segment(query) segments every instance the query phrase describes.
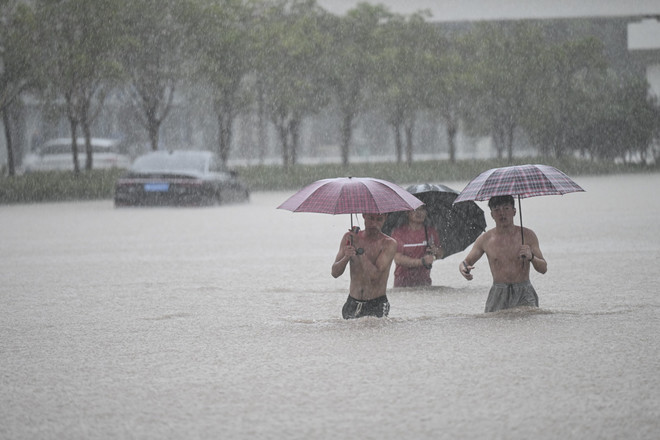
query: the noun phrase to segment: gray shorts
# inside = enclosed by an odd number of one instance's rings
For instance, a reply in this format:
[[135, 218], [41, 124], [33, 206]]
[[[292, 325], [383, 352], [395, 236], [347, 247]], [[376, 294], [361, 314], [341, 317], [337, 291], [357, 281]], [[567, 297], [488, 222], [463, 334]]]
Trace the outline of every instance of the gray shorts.
[[527, 306], [538, 307], [538, 296], [530, 281], [512, 284], [494, 284], [491, 288], [486, 302], [485, 313], [522, 306]]

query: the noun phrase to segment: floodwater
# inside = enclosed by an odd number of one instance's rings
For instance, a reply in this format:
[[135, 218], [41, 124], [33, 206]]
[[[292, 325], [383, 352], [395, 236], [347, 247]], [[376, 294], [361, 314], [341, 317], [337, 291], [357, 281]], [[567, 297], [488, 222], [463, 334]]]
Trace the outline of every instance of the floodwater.
[[[111, 201], [0, 206], [0, 439], [257, 439], [457, 439], [653, 439], [660, 433], [660, 221], [660, 174], [575, 178], [588, 192], [523, 199], [523, 223], [536, 231], [549, 266], [547, 275], [531, 274], [540, 299], [540, 309], [482, 314], [491, 278], [484, 258], [476, 265], [474, 281], [466, 282], [457, 271], [465, 252], [435, 263], [432, 274], [434, 286], [428, 289], [390, 289], [391, 317], [343, 321], [340, 309], [347, 295], [348, 274], [334, 280], [329, 273], [341, 236], [351, 223], [348, 215], [292, 213], [275, 208], [293, 192], [255, 192], [249, 204], [197, 209], [114, 209]], [[440, 182], [460, 190], [467, 182]]]

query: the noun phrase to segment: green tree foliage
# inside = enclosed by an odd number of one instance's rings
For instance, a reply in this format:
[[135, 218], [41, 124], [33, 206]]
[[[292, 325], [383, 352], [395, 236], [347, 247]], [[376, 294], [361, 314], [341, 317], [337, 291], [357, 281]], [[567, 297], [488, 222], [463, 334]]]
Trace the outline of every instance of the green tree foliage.
[[213, 107], [218, 123], [218, 154], [225, 165], [229, 156], [233, 134], [233, 123], [239, 113], [247, 108], [248, 96], [245, 84], [245, 79], [250, 71], [252, 61], [250, 33], [251, 21], [251, 10], [245, 5], [243, 0], [203, 0], [192, 4], [189, 10], [190, 14], [184, 21], [187, 27], [187, 33], [192, 44], [192, 51], [195, 55], [192, 59], [193, 66], [200, 81], [207, 86], [212, 95]]
[[188, 16], [188, 3], [177, 0], [121, 0], [124, 2], [121, 15], [122, 49], [122, 58], [124, 70], [128, 80], [128, 92], [139, 120], [148, 132], [152, 150], [158, 150], [160, 127], [170, 112], [176, 91], [190, 68], [189, 58], [186, 51], [188, 43], [182, 17]]
[[542, 52], [542, 71], [535, 76], [536, 88], [531, 104], [527, 106], [525, 125], [526, 131], [534, 144], [538, 146], [542, 154], [547, 155], [552, 154], [559, 158], [576, 149], [575, 142], [580, 137], [581, 124], [596, 108], [604, 97], [599, 84], [602, 84], [606, 66], [602, 43], [592, 38], [572, 40], [547, 46]]
[[264, 11], [266, 25], [260, 28], [256, 50], [259, 55], [257, 65], [259, 80], [263, 87], [265, 110], [277, 131], [282, 149], [283, 166], [287, 168], [296, 163], [300, 137], [301, 125], [305, 117], [316, 113], [327, 104], [329, 99], [326, 87], [327, 81], [323, 68], [322, 55], [327, 52], [328, 38], [327, 13], [317, 6], [314, 0], [285, 0], [271, 3]]
[[381, 109], [388, 123], [393, 129], [397, 162], [402, 162], [404, 146], [403, 141], [404, 135], [406, 144], [406, 162], [411, 163], [413, 159], [413, 134], [419, 111], [424, 107], [429, 92], [428, 83], [428, 76], [432, 71], [428, 68], [433, 56], [429, 54], [429, 34], [433, 32], [432, 28], [426, 21], [426, 14], [420, 13], [407, 17], [394, 15], [392, 19], [382, 25], [378, 37], [385, 43], [377, 58], [378, 75], [375, 79], [375, 88], [373, 92], [380, 104]]
[[350, 145], [355, 121], [365, 106], [367, 90], [375, 75], [375, 55], [380, 52], [380, 41], [377, 37], [377, 30], [380, 24], [390, 16], [386, 9], [382, 6], [373, 6], [366, 3], [360, 3], [345, 16], [332, 19], [334, 23], [331, 35], [332, 42], [328, 48], [326, 63], [326, 70], [329, 86], [340, 114], [341, 123], [340, 130], [341, 135], [340, 152], [343, 164], [348, 166]]
[[543, 67], [541, 60], [544, 45], [540, 27], [534, 22], [497, 22], [478, 24], [470, 36], [475, 54], [473, 65], [476, 71], [477, 81], [472, 82], [473, 91], [472, 95], [475, 99], [474, 111], [478, 113], [477, 121], [492, 137], [498, 158], [503, 157], [505, 150], [510, 161], [513, 156], [514, 137], [527, 111]]
[[578, 126], [577, 130], [581, 135], [573, 144], [580, 147], [581, 151], [587, 151], [590, 158], [595, 159], [608, 160], [619, 159], [625, 163], [635, 156], [645, 162], [647, 158], [648, 148], [652, 141], [658, 115], [658, 108], [654, 98], [649, 98], [646, 80], [642, 78], [628, 77], [619, 78], [611, 77], [605, 82], [605, 92], [598, 95], [601, 99], [597, 102], [592, 101], [591, 116], [587, 122]]
[[[269, 120], [277, 133], [285, 169], [296, 163], [304, 120], [329, 107], [328, 113], [341, 115], [338, 130], [343, 166], [347, 166], [354, 128], [361, 115], [379, 116], [392, 127], [397, 161], [413, 162], [415, 128], [420, 115], [433, 114], [445, 127], [451, 161], [455, 161], [455, 139], [460, 126], [470, 134], [490, 136], [499, 157], [513, 160], [515, 141], [526, 142], [543, 154], [560, 158], [578, 152], [595, 159], [622, 160], [645, 156], [658, 131], [657, 103], [646, 96], [648, 85], [641, 76], [623, 76], [610, 71], [601, 39], [572, 36], [572, 32], [551, 32], [544, 21], [524, 21], [469, 24], [452, 32], [422, 12], [406, 16], [391, 14], [383, 7], [362, 3], [342, 17], [331, 16], [312, 0], [41, 0], [0, 0], [0, 109], [5, 109], [27, 85], [43, 80], [44, 99], [63, 108], [71, 128], [73, 160], [78, 171], [76, 132], [80, 128], [89, 140], [91, 124], [112, 88], [128, 92], [118, 97], [131, 102], [154, 150], [158, 148], [160, 127], [167, 118], [176, 96], [182, 110], [197, 103], [187, 102], [186, 87], [203, 87], [218, 121], [218, 152], [225, 163], [230, 157], [235, 117], [243, 112], [256, 110], [261, 151], [266, 143], [266, 125]], [[30, 39], [37, 22], [41, 41]], [[93, 167], [89, 141], [86, 167]], [[31, 17], [29, 4], [34, 6], [35, 18]]]
[[425, 104], [432, 114], [439, 116], [445, 127], [450, 162], [454, 163], [456, 159], [456, 138], [459, 128], [461, 119], [465, 119], [470, 113], [470, 103], [473, 99], [470, 93], [474, 88], [476, 81], [473, 66], [476, 61], [472, 58], [473, 54], [472, 49], [462, 37], [449, 38], [442, 33], [440, 28], [436, 26], [429, 33], [426, 39], [430, 49], [426, 56], [428, 72], [425, 76], [428, 93], [424, 97]]

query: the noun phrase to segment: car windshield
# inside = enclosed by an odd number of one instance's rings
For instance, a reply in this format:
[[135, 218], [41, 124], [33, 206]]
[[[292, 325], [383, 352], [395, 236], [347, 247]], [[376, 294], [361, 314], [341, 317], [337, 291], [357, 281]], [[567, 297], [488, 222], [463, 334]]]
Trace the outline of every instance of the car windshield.
[[132, 168], [138, 172], [151, 171], [186, 171], [205, 172], [206, 156], [198, 154], [151, 154], [137, 158]]

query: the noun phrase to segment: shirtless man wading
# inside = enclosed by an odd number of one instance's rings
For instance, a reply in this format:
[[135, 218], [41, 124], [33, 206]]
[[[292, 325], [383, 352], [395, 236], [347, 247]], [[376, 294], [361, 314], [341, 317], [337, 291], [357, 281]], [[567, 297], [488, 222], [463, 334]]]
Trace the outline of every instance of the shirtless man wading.
[[348, 298], [342, 309], [343, 319], [349, 319], [370, 316], [384, 317], [388, 315], [390, 306], [386, 294], [386, 288], [391, 266], [397, 249], [397, 242], [389, 236], [381, 232], [387, 214], [362, 214], [365, 226], [364, 231], [355, 232], [351, 231], [344, 234], [335, 260], [332, 266], [331, 273], [335, 279], [344, 273], [346, 266], [350, 264], [350, 286]]
[[516, 214], [513, 196], [498, 196], [490, 199], [488, 205], [491, 211], [491, 215], [495, 222], [495, 227], [478, 237], [466, 258], [459, 266], [460, 273], [468, 280], [473, 280], [472, 272], [475, 263], [486, 253], [493, 279], [493, 283], [486, 303], [485, 312], [493, 312], [499, 310], [522, 306], [529, 306], [538, 307], [538, 297], [529, 280], [530, 265], [539, 273], [545, 274], [547, 270], [547, 264], [540, 249], [537, 236], [531, 229], [523, 228], [524, 244], [521, 235], [521, 227], [514, 225], [513, 220]]

